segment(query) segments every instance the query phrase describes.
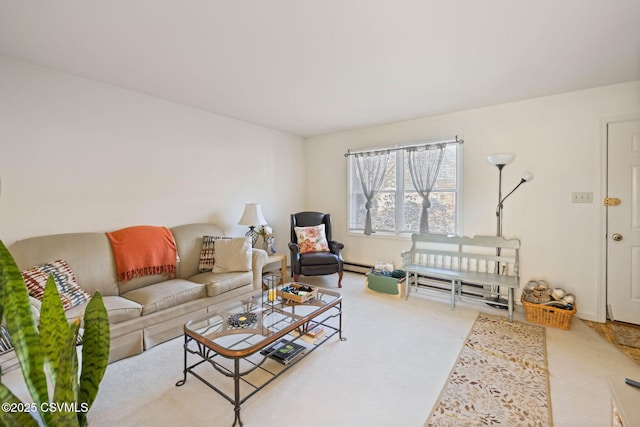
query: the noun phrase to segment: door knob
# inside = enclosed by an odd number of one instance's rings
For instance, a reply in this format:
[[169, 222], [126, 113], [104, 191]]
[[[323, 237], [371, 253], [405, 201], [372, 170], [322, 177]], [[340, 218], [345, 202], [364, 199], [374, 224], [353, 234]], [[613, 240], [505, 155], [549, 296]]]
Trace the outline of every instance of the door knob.
[[622, 241], [623, 239], [623, 235], [619, 233], [615, 233], [612, 235], [612, 239], [615, 241]]

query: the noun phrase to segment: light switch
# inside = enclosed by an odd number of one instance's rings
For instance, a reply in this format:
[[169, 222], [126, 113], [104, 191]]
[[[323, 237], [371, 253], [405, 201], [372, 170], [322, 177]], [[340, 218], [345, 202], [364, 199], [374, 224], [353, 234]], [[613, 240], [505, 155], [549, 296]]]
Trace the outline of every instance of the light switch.
[[572, 195], [572, 203], [593, 203], [593, 192], [573, 192]]

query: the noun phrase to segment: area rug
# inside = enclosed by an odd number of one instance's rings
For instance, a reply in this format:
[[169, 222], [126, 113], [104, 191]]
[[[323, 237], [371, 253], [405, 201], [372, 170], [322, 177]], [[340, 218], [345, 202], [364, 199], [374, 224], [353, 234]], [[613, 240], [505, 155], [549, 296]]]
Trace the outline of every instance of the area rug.
[[515, 321], [510, 323], [504, 318], [480, 313], [468, 336], [446, 384], [424, 426], [475, 426], [508, 425], [552, 426], [551, 405], [549, 397], [549, 383], [546, 356], [545, 327]]
[[611, 323], [610, 326], [614, 333], [615, 338], [620, 345], [636, 348], [640, 348], [640, 328], [636, 327], [619, 324], [615, 323]]

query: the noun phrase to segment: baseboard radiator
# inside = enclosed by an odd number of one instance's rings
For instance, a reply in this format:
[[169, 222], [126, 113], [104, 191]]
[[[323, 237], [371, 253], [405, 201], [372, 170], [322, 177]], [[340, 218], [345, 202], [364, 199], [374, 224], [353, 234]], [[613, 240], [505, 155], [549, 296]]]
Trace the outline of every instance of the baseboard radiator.
[[356, 273], [365, 274], [371, 271], [371, 270], [374, 266], [373, 265], [369, 265], [358, 263], [351, 262], [347, 261], [343, 261], [343, 270]]

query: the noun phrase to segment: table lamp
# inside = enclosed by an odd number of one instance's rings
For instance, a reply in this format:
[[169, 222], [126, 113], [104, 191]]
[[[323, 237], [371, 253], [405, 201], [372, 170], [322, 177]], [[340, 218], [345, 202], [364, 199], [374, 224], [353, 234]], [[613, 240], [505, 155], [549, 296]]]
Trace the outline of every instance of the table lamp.
[[249, 231], [245, 235], [251, 238], [252, 243], [252, 247], [255, 247], [256, 242], [258, 238], [258, 233], [255, 229], [255, 227], [267, 224], [267, 222], [264, 217], [262, 213], [261, 206], [259, 203], [246, 203], [245, 206], [244, 211], [241, 218], [238, 223], [240, 225], [244, 225], [249, 227]]

